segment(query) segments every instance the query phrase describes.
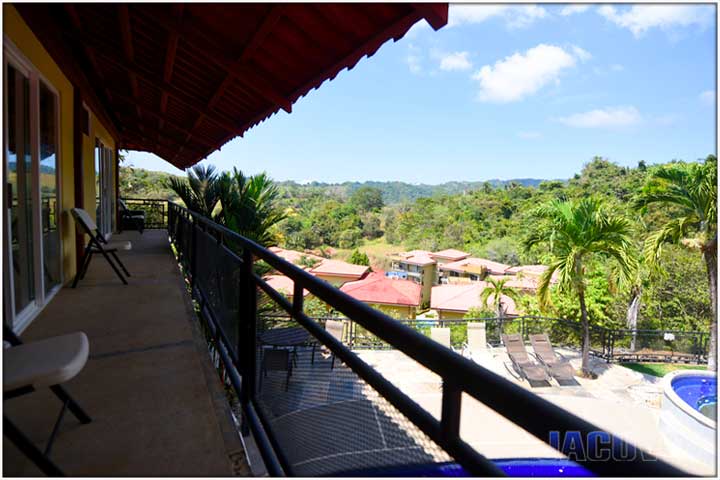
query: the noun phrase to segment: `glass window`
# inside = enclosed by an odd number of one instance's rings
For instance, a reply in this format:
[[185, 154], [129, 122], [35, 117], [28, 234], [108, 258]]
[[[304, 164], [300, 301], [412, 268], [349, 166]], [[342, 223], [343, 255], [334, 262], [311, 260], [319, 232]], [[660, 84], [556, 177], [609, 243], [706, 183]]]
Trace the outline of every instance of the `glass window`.
[[48, 292], [61, 283], [61, 259], [60, 236], [58, 224], [57, 173], [58, 166], [57, 157], [57, 96], [40, 80], [39, 91], [40, 115], [39, 119], [40, 137], [40, 187], [42, 206], [42, 221], [43, 243], [44, 275], [45, 292]]

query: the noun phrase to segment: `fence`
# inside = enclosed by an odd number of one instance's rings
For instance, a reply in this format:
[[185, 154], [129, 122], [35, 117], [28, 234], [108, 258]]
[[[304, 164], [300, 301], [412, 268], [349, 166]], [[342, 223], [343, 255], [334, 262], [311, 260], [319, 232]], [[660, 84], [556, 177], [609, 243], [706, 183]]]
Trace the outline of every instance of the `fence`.
[[[228, 384], [237, 393], [244, 418], [243, 424], [253, 434], [270, 475], [359, 475], [363, 472], [456, 461], [472, 476], [501, 475], [499, 468], [461, 439], [460, 432], [460, 410], [463, 392], [546, 443], [550, 443], [550, 432], [574, 431], [585, 437], [599, 428], [463, 357], [456, 354], [414, 330], [356, 300], [255, 243], [195, 213], [169, 203], [168, 231], [223, 366]], [[320, 322], [308, 317], [303, 311], [303, 290], [308, 291], [360, 327], [442, 378], [442, 415], [438, 420], [365, 362]], [[600, 475], [678, 476], [687, 474], [659, 460], [647, 462], [642, 455], [626, 461], [595, 462], [578, 459], [588, 469]], [[259, 260], [293, 280], [294, 288], [292, 303], [271, 287], [254, 271]], [[258, 291], [262, 291], [289, 316], [282, 328], [271, 325], [258, 312]]]
[[141, 210], [145, 212], [145, 229], [166, 229], [168, 226], [168, 201], [160, 199], [138, 198], [125, 198], [123, 200], [129, 210]]

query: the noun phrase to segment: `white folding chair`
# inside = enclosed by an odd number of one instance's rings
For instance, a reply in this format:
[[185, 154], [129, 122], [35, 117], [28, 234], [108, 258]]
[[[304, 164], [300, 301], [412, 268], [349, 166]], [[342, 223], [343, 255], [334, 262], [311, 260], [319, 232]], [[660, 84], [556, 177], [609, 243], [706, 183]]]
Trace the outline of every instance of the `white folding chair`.
[[87, 337], [84, 333], [78, 332], [27, 343], [23, 343], [6, 325], [4, 331], [4, 340], [12, 346], [3, 350], [3, 401], [31, 393], [41, 388], [49, 387], [54, 394], [64, 403], [61, 409], [44, 450], [40, 451], [30, 439], [4, 414], [3, 419], [4, 433], [13, 444], [47, 475], [56, 476], [64, 475], [62, 471], [50, 458], [51, 449], [62, 422], [65, 413], [68, 408], [82, 424], [91, 423], [91, 418], [74, 400], [61, 385], [75, 377], [85, 366], [89, 353], [89, 345]]
[[77, 208], [72, 208], [71, 214], [83, 233], [87, 234], [90, 238], [88, 243], [85, 248], [85, 252], [81, 264], [81, 269], [77, 272], [71, 288], [75, 288], [80, 279], [84, 278], [87, 271], [93, 254], [101, 253], [108, 262], [122, 282], [127, 285], [128, 283], [126, 279], [112, 260], [110, 256], [115, 260], [127, 277], [130, 277], [129, 273], [115, 253], [119, 250], [131, 250], [132, 246], [131, 242], [127, 241], [109, 242], [99, 231], [95, 223], [84, 209]]

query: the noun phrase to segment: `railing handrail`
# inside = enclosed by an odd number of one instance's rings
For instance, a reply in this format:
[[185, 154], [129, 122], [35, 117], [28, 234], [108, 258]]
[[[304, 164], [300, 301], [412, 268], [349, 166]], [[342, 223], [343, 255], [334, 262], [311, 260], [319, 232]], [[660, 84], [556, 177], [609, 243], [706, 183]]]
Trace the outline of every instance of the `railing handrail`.
[[[466, 393], [544, 442], [550, 445], [550, 432], [577, 432], [586, 436], [602, 429], [509, 381], [497, 374], [455, 353], [424, 335], [359, 301], [254, 242], [203, 216], [169, 201], [169, 211], [175, 209], [192, 217], [194, 225], [201, 224], [236, 242], [256, 259], [262, 260], [295, 282], [295, 287], [306, 290], [373, 334], [443, 378], [443, 415], [439, 423], [440, 427], [444, 427], [446, 404], [457, 402], [457, 418], [448, 420], [459, 422], [459, 409], [460, 393]], [[316, 323], [253, 273], [253, 291], [258, 285], [317, 338], [341, 358], [356, 373], [378, 391], [388, 391], [384, 379], [345, 346], [336, 340]], [[625, 461], [594, 462], [577, 459], [588, 469], [600, 474], [614, 475], [687, 476], [685, 472], [660, 460], [644, 461], [652, 456], [638, 448], [638, 457]], [[472, 473], [477, 472], [480, 465], [490, 468], [481, 461], [485, 459], [459, 438], [458, 432], [450, 438], [444, 438], [448, 432], [432, 428], [431, 423], [417, 426], [451, 454], [459, 455], [458, 462]], [[405, 414], [408, 407], [404, 402], [409, 401], [418, 409], [426, 412], [398, 389], [388, 401]], [[618, 448], [623, 441], [608, 431], [613, 448]], [[475, 464], [463, 461], [472, 458]], [[301, 294], [297, 303], [303, 302]]]

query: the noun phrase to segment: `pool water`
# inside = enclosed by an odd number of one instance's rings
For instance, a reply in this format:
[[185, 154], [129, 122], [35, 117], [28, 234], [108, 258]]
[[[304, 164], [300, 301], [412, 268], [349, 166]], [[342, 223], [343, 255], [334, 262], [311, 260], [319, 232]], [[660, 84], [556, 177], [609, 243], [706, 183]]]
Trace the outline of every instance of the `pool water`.
[[[509, 477], [590, 477], [597, 476], [579, 464], [566, 459], [550, 458], [523, 458], [521, 459], [495, 459], [491, 460]], [[388, 467], [350, 472], [336, 476], [389, 477], [466, 477], [470, 476], [459, 464], [452, 462], [444, 462], [435, 464]]]
[[716, 420], [717, 412], [717, 379], [715, 378], [700, 376], [682, 376], [672, 380], [671, 384], [673, 389], [680, 398], [691, 407], [712, 420]]

